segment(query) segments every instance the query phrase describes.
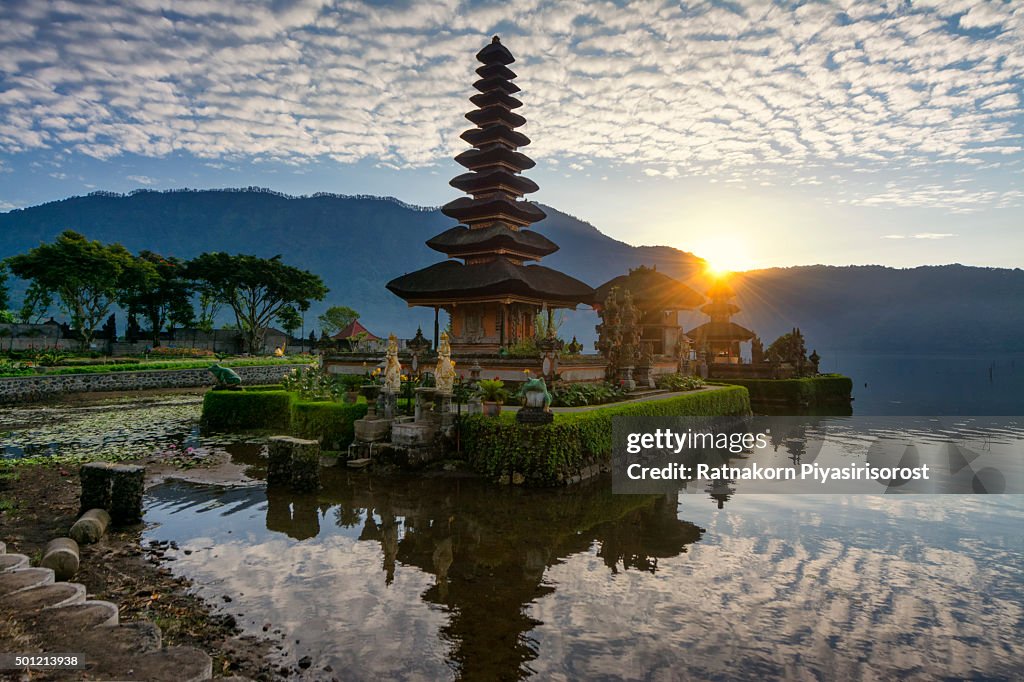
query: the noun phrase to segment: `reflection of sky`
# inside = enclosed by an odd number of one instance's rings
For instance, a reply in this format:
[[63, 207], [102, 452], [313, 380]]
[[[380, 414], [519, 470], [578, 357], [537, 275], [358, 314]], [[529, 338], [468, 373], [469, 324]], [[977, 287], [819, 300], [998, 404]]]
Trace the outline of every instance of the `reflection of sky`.
[[982, 500], [946, 497], [904, 498], [740, 496], [719, 511], [694, 497], [684, 497], [681, 516], [709, 530], [686, 554], [661, 561], [656, 576], [631, 571], [608, 577], [592, 555], [577, 555], [548, 570], [547, 577], [557, 588], [531, 607], [530, 615], [544, 623], [531, 634], [540, 642], [539, 657], [531, 665], [543, 679], [598, 679], [610, 673], [630, 679], [818, 677], [828, 679], [896, 679], [908, 676], [1010, 676], [1024, 664], [1021, 540], [1019, 529], [1024, 516], [1024, 505], [1016, 495]]
[[[685, 554], [659, 559], [655, 574], [625, 569], [613, 575], [598, 556], [598, 542], [547, 567], [543, 581], [556, 589], [526, 606], [528, 616], [542, 622], [527, 635], [539, 657], [528, 664], [543, 679], [598, 679], [604, 676], [652, 679], [818, 675], [838, 679], [989, 675], [1005, 676], [1024, 665], [1022, 575], [1024, 500], [1014, 495], [983, 498], [941, 497], [738, 496], [718, 511], [708, 499], [683, 495], [679, 516], [708, 530], [699, 542], [689, 545]], [[435, 579], [414, 566], [399, 565], [392, 585], [386, 585], [379, 542], [357, 541], [362, 521], [349, 528], [338, 527], [334, 508], [324, 504], [318, 512], [319, 535], [301, 542], [266, 529], [266, 493], [261, 487], [227, 490], [170, 485], [152, 490], [148, 502], [149, 538], [178, 540], [183, 551], [169, 567], [194, 579], [201, 594], [220, 605], [221, 594], [234, 599], [224, 607], [248, 633], [261, 634], [264, 622], [285, 632], [281, 642], [292, 659], [312, 655], [311, 679], [328, 663], [342, 679], [439, 679], [453, 674], [445, 662], [450, 644], [438, 636], [451, 616], [421, 597]]]
[[[436, 638], [446, 619], [441, 610], [417, 598], [434, 582], [432, 577], [416, 569], [399, 570], [392, 585], [385, 586], [379, 543], [357, 541], [360, 529], [337, 527], [332, 512], [320, 513], [320, 533], [315, 540], [298, 541], [266, 530], [266, 498], [262, 488], [232, 489], [206, 498], [202, 492], [175, 501], [174, 487], [162, 486], [158, 503], [148, 506], [146, 520], [159, 525], [147, 532], [147, 538], [177, 539], [181, 550], [171, 568], [194, 579], [200, 594], [215, 603], [222, 603], [222, 594], [233, 598], [224, 611], [233, 614], [246, 633], [263, 635], [263, 624], [271, 623], [269, 635], [279, 628], [284, 635], [275, 635], [287, 650], [296, 652], [290, 663], [307, 654], [314, 659], [308, 679], [324, 677], [323, 666], [330, 665], [341, 679], [398, 678], [414, 680], [442, 679], [450, 675], [444, 661], [445, 645]], [[201, 499], [199, 507], [189, 505]]]

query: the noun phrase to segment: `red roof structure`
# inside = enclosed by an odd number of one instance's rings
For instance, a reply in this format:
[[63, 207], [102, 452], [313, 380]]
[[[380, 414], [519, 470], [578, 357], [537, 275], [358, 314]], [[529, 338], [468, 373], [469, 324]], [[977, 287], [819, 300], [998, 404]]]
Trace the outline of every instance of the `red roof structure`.
[[336, 340], [348, 340], [362, 334], [361, 339], [366, 341], [381, 340], [381, 338], [376, 336], [368, 330], [357, 319], [329, 338]]

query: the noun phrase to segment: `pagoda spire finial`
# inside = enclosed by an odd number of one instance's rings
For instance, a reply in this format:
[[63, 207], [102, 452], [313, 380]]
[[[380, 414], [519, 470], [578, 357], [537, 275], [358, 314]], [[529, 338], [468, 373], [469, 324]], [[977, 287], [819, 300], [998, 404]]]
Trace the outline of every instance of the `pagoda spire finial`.
[[526, 123], [526, 119], [513, 111], [523, 104], [513, 96], [520, 89], [512, 82], [518, 75], [508, 67], [516, 60], [495, 34], [490, 43], [477, 53], [476, 59], [483, 64], [475, 70], [480, 79], [473, 84], [478, 93], [469, 99], [477, 108], [464, 116], [477, 127], [464, 132], [460, 137], [475, 148], [457, 155], [455, 160], [469, 171], [453, 179], [450, 184], [470, 195], [450, 202], [442, 208], [442, 212], [473, 229], [502, 225], [514, 230], [530, 226], [546, 217], [543, 211], [523, 198], [525, 194], [537, 191], [538, 185], [520, 174], [536, 164], [519, 150], [530, 143], [529, 137], [515, 130]]

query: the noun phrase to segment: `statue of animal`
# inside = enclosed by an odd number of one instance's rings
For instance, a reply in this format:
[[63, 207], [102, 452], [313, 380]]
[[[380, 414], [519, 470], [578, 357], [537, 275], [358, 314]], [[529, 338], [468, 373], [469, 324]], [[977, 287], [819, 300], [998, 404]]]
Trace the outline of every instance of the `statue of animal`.
[[552, 399], [546, 385], [545, 380], [541, 377], [527, 379], [518, 392], [519, 397], [523, 399], [525, 407], [539, 407], [547, 411], [550, 407]]
[[242, 380], [238, 374], [230, 368], [221, 366], [215, 362], [207, 369], [217, 380], [219, 386], [239, 386]]

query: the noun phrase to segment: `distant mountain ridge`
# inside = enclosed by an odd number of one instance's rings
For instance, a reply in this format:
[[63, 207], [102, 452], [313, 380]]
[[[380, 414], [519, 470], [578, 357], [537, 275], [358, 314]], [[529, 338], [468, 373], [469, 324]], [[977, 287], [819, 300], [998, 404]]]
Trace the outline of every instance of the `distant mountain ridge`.
[[[251, 253], [267, 257], [282, 253], [285, 261], [320, 274], [331, 290], [327, 300], [306, 314], [306, 333], [315, 326], [315, 317], [329, 304], [348, 304], [361, 312], [364, 325], [379, 334], [411, 335], [421, 323], [426, 333], [433, 318], [429, 310], [411, 309], [383, 287], [393, 277], [439, 262], [444, 256], [426, 247], [424, 241], [454, 224], [437, 209], [411, 205], [394, 198], [325, 194], [296, 197], [258, 188], [216, 190], [137, 191], [126, 195], [98, 192], [0, 214], [0, 258], [22, 252], [70, 228], [101, 241], [120, 242], [135, 253], [144, 248], [186, 259], [205, 251]], [[736, 277], [737, 303], [744, 309], [737, 321], [753, 328], [768, 342], [793, 326], [801, 326], [813, 347], [825, 349], [905, 352], [1024, 351], [1024, 271], [949, 265], [900, 270], [878, 266], [806, 266], [753, 271]], [[703, 290], [701, 258], [664, 245], [635, 247], [602, 234], [596, 227], [545, 205], [548, 217], [534, 226], [562, 248], [542, 262], [595, 286], [640, 265], [649, 265]], [[597, 317], [588, 310], [569, 315], [563, 333], [576, 334], [590, 346]], [[686, 329], [705, 320], [700, 313], [686, 314]]]

